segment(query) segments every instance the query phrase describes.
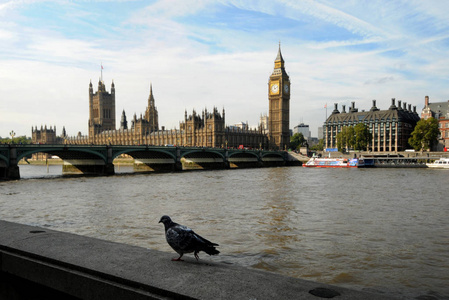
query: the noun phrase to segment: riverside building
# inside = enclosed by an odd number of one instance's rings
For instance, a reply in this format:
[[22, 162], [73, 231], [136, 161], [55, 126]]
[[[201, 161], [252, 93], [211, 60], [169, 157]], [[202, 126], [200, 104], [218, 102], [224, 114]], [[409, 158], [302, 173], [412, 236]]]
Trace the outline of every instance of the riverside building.
[[422, 119], [427, 119], [433, 117], [438, 120], [439, 124], [439, 129], [440, 133], [438, 139], [438, 143], [435, 150], [438, 151], [446, 151], [449, 147], [449, 100], [445, 102], [441, 102], [429, 103], [429, 96], [425, 96], [425, 105], [422, 111], [421, 116]]
[[366, 124], [372, 136], [371, 140], [368, 147], [370, 151], [377, 152], [394, 152], [405, 151], [408, 147], [408, 140], [416, 124], [421, 119], [416, 111], [416, 105], [412, 109], [410, 104], [402, 103], [399, 99], [397, 107], [395, 103], [394, 97], [391, 101], [391, 105], [388, 110], [380, 110], [376, 105], [376, 100], [373, 100], [372, 105], [369, 111], [363, 110], [359, 112], [353, 101], [351, 106], [347, 112], [344, 104], [341, 111], [338, 110], [338, 104], [334, 104], [334, 109], [324, 124], [323, 131], [324, 136], [325, 148], [337, 148], [337, 134], [346, 126], [354, 126], [360, 123]]

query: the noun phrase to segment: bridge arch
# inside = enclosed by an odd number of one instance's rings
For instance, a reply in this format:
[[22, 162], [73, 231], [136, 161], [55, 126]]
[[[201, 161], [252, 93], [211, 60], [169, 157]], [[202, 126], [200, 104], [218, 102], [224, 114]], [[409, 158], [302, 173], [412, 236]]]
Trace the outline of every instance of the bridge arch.
[[1, 164], [3, 161], [6, 167], [9, 166], [9, 159], [5, 156], [1, 154], [0, 155], [0, 167], [1, 165]]
[[239, 150], [235, 151], [230, 151], [228, 155], [228, 163], [230, 168], [248, 168], [261, 167], [262, 165], [259, 151], [254, 151]]
[[186, 158], [193, 157], [195, 153], [196, 154], [202, 154], [199, 156], [203, 156], [203, 157], [207, 156], [211, 156], [215, 158], [220, 158], [224, 160], [225, 158], [224, 153], [219, 152], [221, 151], [206, 149], [190, 149], [186, 151], [181, 153], [181, 159], [182, 157]]
[[133, 164], [134, 172], [168, 172], [176, 170], [182, 168], [177, 161], [177, 148], [173, 147], [137, 146], [132, 148], [128, 147], [114, 146], [112, 149], [112, 161], [116, 158], [122, 154], [126, 154], [132, 157], [134, 160]]
[[259, 154], [255, 152], [251, 151], [252, 152], [246, 152], [237, 151], [239, 152], [235, 152], [229, 153], [229, 158], [234, 157], [249, 157], [254, 158], [254, 157], [258, 159], [260, 158]]
[[19, 161], [23, 158], [36, 153], [46, 153], [60, 157], [62, 160], [75, 159], [100, 159], [107, 163], [107, 151], [97, 150], [99, 149], [79, 148], [72, 148], [64, 147], [56, 148], [56, 150], [54, 146], [50, 148], [40, 147], [32, 148], [28, 150], [22, 151], [18, 147], [17, 156], [17, 161]]
[[123, 154], [125, 154], [129, 155], [134, 158], [156, 158], [173, 159], [173, 162], [177, 161], [176, 160], [176, 153], [172, 153], [172, 152], [161, 149], [122, 149], [117, 151], [113, 151], [112, 158], [112, 160]]
[[227, 168], [228, 164], [226, 160], [224, 150], [218, 150], [207, 148], [196, 148], [194, 149], [182, 149], [180, 155], [180, 160], [182, 164], [183, 169], [220, 169]]
[[262, 153], [261, 155], [261, 159], [263, 166], [268, 167], [280, 166], [284, 166], [286, 163], [285, 157], [285, 153], [284, 152], [280, 152], [268, 151], [270, 152]]
[[265, 152], [267, 153], [262, 153], [261, 156], [262, 159], [267, 158], [279, 158], [283, 160], [284, 160], [284, 158], [283, 153], [275, 152]]

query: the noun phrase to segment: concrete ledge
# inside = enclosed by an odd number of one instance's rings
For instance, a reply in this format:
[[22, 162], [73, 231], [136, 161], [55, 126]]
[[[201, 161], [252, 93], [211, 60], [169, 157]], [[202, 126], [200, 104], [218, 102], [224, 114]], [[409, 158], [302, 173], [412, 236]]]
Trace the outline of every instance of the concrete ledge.
[[61, 232], [3, 221], [0, 221], [0, 298], [23, 298], [24, 288], [35, 288], [34, 295], [44, 295], [40, 299], [45, 299], [45, 295], [62, 295], [66, 298], [95, 299], [312, 299], [332, 298], [339, 299], [395, 299], [386, 295], [381, 295], [347, 289], [245, 268], [237, 266], [209, 262], [206, 255], [198, 262], [193, 258], [186, 258], [184, 262], [171, 262], [173, 254]]

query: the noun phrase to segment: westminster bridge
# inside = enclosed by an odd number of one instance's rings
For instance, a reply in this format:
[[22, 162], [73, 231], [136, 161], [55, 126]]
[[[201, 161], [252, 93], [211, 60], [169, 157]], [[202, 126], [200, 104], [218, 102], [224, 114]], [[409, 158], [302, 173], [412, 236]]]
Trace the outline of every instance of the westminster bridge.
[[35, 153], [46, 153], [53, 156], [57, 156], [63, 160], [63, 175], [77, 174], [114, 175], [114, 159], [124, 154], [134, 158], [134, 171], [139, 172], [151, 172], [176, 171], [192, 169], [214, 169], [282, 166], [292, 163], [286, 151], [274, 151], [254, 149], [235, 149], [213, 148], [135, 145], [66, 145], [60, 144], [56, 145], [42, 144], [21, 145], [17, 144], [1, 144], [0, 149], [0, 179], [5, 180], [21, 179], [18, 162], [24, 158], [28, 158]]

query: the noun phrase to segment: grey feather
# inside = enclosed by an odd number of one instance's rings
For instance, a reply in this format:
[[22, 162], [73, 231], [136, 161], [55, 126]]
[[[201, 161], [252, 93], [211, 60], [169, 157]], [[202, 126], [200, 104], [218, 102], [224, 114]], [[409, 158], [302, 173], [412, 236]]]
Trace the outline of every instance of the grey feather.
[[167, 242], [180, 256], [178, 259], [172, 259], [175, 260], [181, 260], [181, 257], [186, 253], [191, 253], [193, 252], [196, 259], [199, 260], [198, 253], [201, 251], [203, 251], [210, 255], [216, 255], [220, 253], [215, 247], [220, 245], [213, 243], [197, 234], [193, 230], [186, 226], [178, 224], [172, 221], [169, 216], [163, 215], [159, 222], [164, 224], [166, 238]]

